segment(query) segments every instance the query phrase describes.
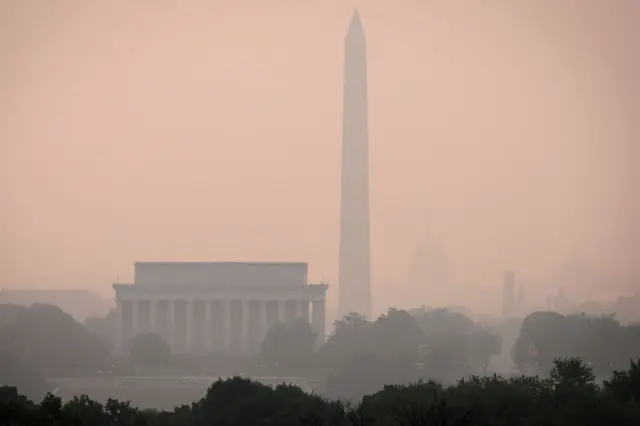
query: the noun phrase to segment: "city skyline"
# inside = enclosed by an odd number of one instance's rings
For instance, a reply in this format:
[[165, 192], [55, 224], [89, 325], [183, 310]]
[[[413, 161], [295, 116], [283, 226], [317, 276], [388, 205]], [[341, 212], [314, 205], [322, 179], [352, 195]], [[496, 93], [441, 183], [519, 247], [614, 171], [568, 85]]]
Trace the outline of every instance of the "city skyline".
[[[337, 305], [339, 226], [340, 127], [344, 28], [354, 8], [348, 3], [255, 5], [251, 13], [239, 5], [180, 8], [159, 2], [151, 15], [146, 7], [117, 4], [60, 7], [36, 14], [26, 1], [0, 17], [3, 54], [0, 78], [1, 201], [7, 208], [0, 221], [4, 244], [0, 253], [1, 287], [28, 286], [106, 288], [119, 275], [125, 280], [135, 260], [299, 260], [309, 262], [311, 280], [331, 283], [330, 298]], [[522, 8], [492, 2], [464, 14], [456, 5], [410, 4], [391, 9], [376, 1], [359, 6], [369, 39], [370, 157], [372, 270], [374, 291], [384, 300], [395, 296], [426, 222], [446, 244], [459, 283], [476, 283], [480, 293], [492, 283], [498, 289], [504, 268], [514, 269], [522, 279], [540, 282], [576, 247], [582, 260], [604, 276], [632, 278], [640, 274], [633, 254], [638, 252], [638, 195], [630, 183], [639, 180], [631, 159], [637, 158], [637, 91], [638, 59], [632, 10], [622, 2], [603, 10], [590, 0], [571, 12], [544, 2]]]

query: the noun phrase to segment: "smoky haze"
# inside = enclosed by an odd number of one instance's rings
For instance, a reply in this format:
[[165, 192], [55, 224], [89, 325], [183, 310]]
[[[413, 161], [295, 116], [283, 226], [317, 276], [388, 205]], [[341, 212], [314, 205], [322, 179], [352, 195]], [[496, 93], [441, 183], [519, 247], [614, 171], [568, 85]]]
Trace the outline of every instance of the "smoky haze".
[[640, 49], [640, 3], [633, 0], [603, 2], [599, 0], [446, 2], [426, 1], [227, 1], [51, 2], [6, 0], [0, 3], [0, 227], [0, 286], [6, 288], [59, 287], [88, 288], [109, 294], [113, 280], [130, 281], [133, 261], [161, 260], [308, 261], [311, 282], [328, 281], [330, 302], [337, 297], [341, 127], [344, 35], [354, 6], [358, 6], [368, 44], [371, 230], [373, 297], [377, 312], [419, 293], [427, 304], [431, 289], [410, 286], [411, 264], [432, 261], [416, 255], [424, 245], [440, 245], [451, 286], [438, 291], [438, 302], [464, 304], [479, 310], [499, 310], [501, 301], [496, 292], [506, 268], [540, 285], [530, 291], [540, 298], [551, 290], [547, 277], [571, 256], [577, 256], [601, 278], [589, 290], [590, 296], [612, 298], [631, 289], [627, 282], [640, 275], [636, 254], [640, 252], [640, 173], [635, 165], [640, 158]]

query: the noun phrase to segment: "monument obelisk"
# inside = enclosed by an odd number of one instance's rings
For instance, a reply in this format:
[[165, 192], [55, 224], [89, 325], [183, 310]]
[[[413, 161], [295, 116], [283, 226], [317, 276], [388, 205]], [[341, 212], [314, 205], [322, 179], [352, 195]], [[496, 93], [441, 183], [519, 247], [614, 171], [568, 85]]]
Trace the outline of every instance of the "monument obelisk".
[[339, 308], [341, 316], [355, 311], [369, 319], [371, 314], [370, 262], [369, 186], [368, 177], [368, 145], [366, 41], [358, 12], [355, 9], [345, 40], [342, 154], [340, 243], [339, 266]]

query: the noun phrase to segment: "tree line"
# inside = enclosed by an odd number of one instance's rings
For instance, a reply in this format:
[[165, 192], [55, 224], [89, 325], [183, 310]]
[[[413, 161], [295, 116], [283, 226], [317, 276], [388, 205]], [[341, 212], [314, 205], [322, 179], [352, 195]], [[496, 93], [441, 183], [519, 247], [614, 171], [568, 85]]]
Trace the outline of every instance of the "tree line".
[[[268, 332], [258, 355], [249, 357], [232, 357], [238, 366], [237, 371], [250, 375], [296, 375], [316, 378], [324, 383], [317, 391], [330, 398], [361, 397], [375, 392], [385, 386], [431, 380], [448, 385], [462, 377], [493, 374], [491, 359], [505, 350], [511, 351], [515, 373], [544, 376], [551, 370], [555, 358], [579, 357], [590, 367], [599, 382], [617, 370], [625, 370], [630, 360], [640, 358], [640, 325], [623, 326], [610, 316], [563, 315], [553, 312], [534, 312], [517, 324], [520, 332], [512, 347], [505, 347], [500, 328], [481, 325], [462, 314], [441, 309], [410, 312], [392, 309], [373, 321], [368, 321], [358, 314], [350, 314], [337, 321], [325, 344], [316, 351], [315, 336], [308, 323], [300, 321], [289, 324], [278, 324]], [[23, 393], [37, 400], [48, 390], [44, 381], [44, 377], [92, 376], [103, 374], [130, 375], [131, 370], [113, 371], [115, 361], [110, 355], [110, 335], [112, 316], [80, 323], [56, 307], [44, 305], [21, 306], [0, 305], [0, 384], [18, 386]], [[134, 365], [156, 365], [160, 367], [179, 362], [159, 335], [144, 335], [135, 336], [129, 361]], [[217, 358], [181, 360], [191, 368], [197, 368], [190, 373], [223, 376], [235, 375], [235, 370], [225, 365], [223, 370]]]
[[208, 426], [216, 425], [345, 426], [450, 426], [502, 425], [623, 426], [640, 425], [640, 364], [632, 361], [627, 369], [615, 372], [601, 385], [596, 384], [592, 368], [579, 358], [555, 359], [548, 377], [524, 376], [505, 378], [498, 376], [472, 376], [447, 387], [433, 381], [401, 385], [388, 385], [376, 392], [365, 396], [357, 403], [328, 399], [305, 393], [296, 387], [284, 384], [272, 388], [244, 378], [237, 377], [213, 383], [199, 401], [167, 411], [139, 410], [127, 402], [110, 399], [103, 404], [83, 395], [64, 402], [49, 393], [38, 403], [32, 402], [13, 387], [0, 387], [0, 424], [18, 426]]

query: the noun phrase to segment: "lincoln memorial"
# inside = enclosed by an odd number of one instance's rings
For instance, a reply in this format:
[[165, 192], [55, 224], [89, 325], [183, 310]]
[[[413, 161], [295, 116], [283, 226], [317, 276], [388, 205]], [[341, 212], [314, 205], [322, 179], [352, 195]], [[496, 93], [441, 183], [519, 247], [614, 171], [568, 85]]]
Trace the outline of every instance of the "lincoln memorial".
[[134, 284], [115, 283], [117, 323], [117, 338], [116, 353], [127, 354], [133, 337], [142, 333], [157, 333], [165, 339], [174, 353], [191, 354], [203, 354], [217, 352], [252, 354], [259, 351], [261, 343], [269, 329], [278, 323], [290, 323], [299, 319], [309, 322], [316, 335], [318, 345], [325, 341], [325, 296], [327, 284], [307, 284], [307, 263], [182, 262], [139, 262], [135, 264]]

